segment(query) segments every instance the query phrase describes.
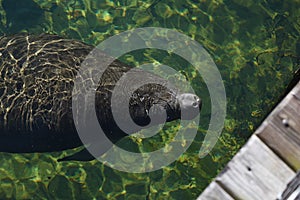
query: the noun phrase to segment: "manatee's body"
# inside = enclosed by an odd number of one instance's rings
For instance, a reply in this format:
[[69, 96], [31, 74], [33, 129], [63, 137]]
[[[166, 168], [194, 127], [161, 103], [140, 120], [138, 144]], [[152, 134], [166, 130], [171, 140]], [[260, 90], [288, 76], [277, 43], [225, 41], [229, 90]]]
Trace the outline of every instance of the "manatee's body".
[[[63, 39], [58, 36], [45, 34], [37, 36], [19, 35], [0, 38], [0, 152], [10, 152], [14, 153], [25, 152], [45, 152], [58, 151], [77, 147], [83, 145], [75, 128], [72, 112], [72, 92], [74, 85], [74, 80], [81, 64], [88, 54], [92, 51], [93, 47], [76, 40]], [[117, 127], [111, 114], [110, 105], [111, 92], [119, 78], [131, 68], [127, 65], [117, 60], [115, 60], [108, 68], [103, 75], [96, 92], [95, 101], [95, 106], [98, 119], [107, 136], [114, 142], [127, 135]], [[162, 103], [166, 104], [169, 110], [169, 121], [180, 118], [180, 111], [178, 105], [177, 91], [170, 91], [166, 88], [155, 85], [150, 85], [140, 89], [139, 94], [147, 94], [148, 100], [143, 102], [131, 101], [130, 111], [135, 122], [143, 125], [148, 123], [147, 109], [154, 103], [160, 103], [160, 100], [155, 100], [158, 93], [159, 99], [163, 99]], [[198, 104], [200, 103], [199, 99], [193, 97]], [[101, 54], [105, 60], [106, 54]]]

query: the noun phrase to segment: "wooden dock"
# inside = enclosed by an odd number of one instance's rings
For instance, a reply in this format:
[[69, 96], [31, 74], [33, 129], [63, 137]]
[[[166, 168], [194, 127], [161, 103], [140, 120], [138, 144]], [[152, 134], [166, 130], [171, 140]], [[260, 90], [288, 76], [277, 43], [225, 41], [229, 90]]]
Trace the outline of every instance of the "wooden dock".
[[205, 190], [197, 199], [200, 200], [265, 200], [288, 199], [289, 200], [300, 199], [300, 173], [296, 174], [300, 169], [300, 81], [278, 105], [270, 114], [251, 137], [245, 145], [227, 165], [225, 168]]

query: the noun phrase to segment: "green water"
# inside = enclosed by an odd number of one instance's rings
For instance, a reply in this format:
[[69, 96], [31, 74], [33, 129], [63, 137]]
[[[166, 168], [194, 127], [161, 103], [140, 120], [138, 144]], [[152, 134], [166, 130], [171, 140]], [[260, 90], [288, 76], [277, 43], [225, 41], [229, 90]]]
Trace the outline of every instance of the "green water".
[[[0, 199], [195, 199], [241, 147], [279, 99], [300, 63], [300, 1], [263, 0], [259, 1], [249, 0], [199, 0], [138, 1], [134, 0], [116, 1], [68, 0], [0, 0], [2, 7], [0, 7], [0, 34], [12, 34], [20, 32], [41, 33], [45, 32], [57, 34], [67, 38], [73, 38], [95, 45], [107, 38], [123, 31], [139, 27], [161, 27], [174, 29], [189, 36], [199, 42], [212, 56], [219, 69], [225, 84], [228, 104], [224, 130], [215, 147], [205, 158], [199, 160], [198, 153], [207, 129], [210, 117], [210, 99], [205, 85], [200, 75], [186, 61], [164, 52], [149, 50], [134, 52], [121, 58], [125, 62], [135, 65], [155, 61], [167, 64], [182, 72], [191, 83], [195, 91], [204, 101], [198, 133], [191, 147], [176, 161], [163, 169], [143, 174], [135, 174], [116, 171], [96, 161], [88, 162], [59, 162], [55, 160], [76, 150], [61, 152], [38, 154], [17, 154], [0, 153]], [[159, 148], [175, 134], [178, 127], [171, 123], [165, 131], [156, 136], [153, 141], [139, 142], [127, 137], [125, 143], [130, 142], [132, 150], [147, 150], [147, 146]]]

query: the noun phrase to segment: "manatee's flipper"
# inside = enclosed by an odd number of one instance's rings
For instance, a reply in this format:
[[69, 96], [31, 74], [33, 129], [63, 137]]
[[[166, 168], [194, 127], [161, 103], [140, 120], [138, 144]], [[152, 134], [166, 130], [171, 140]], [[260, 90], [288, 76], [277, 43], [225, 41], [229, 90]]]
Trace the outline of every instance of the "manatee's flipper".
[[89, 151], [85, 148], [80, 151], [76, 153], [57, 160], [58, 162], [65, 161], [90, 161], [95, 159], [95, 158], [91, 153], [90, 155]]
[[[89, 144], [88, 150], [87, 148], [85, 148], [78, 152], [72, 155], [64, 157], [65, 158], [58, 159], [58, 162], [63, 161], [90, 161], [95, 159], [101, 156], [105, 153], [112, 147], [112, 143], [103, 143], [103, 141], [94, 142], [96, 143]], [[94, 154], [93, 156], [89, 151], [89, 150], [95, 153]]]

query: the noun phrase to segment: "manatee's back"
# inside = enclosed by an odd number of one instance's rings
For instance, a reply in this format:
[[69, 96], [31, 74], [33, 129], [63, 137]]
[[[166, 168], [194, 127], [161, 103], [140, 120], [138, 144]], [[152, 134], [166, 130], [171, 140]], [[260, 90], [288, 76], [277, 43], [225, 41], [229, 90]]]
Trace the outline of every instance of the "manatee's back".
[[19, 35], [0, 38], [0, 53], [1, 57], [0, 62], [0, 151], [11, 152], [32, 152], [55, 151], [75, 147], [81, 144], [74, 127], [71, 109], [71, 95], [76, 73], [81, 63], [92, 49], [93, 47], [74, 40], [63, 39], [57, 36], [45, 34], [37, 36]]
[[[73, 97], [74, 82], [81, 64], [92, 50], [93, 58], [89, 58], [87, 63], [94, 66], [81, 73], [80, 76], [81, 81], [90, 81], [89, 75], [97, 70], [103, 71], [105, 64], [112, 62], [102, 75], [100, 80], [92, 80], [97, 86], [95, 97], [95, 107], [98, 120], [100, 124], [107, 136], [111, 141], [115, 142], [127, 135], [117, 125], [113, 119], [112, 112], [110, 107], [112, 92], [116, 84], [122, 75], [133, 68], [117, 60], [113, 61], [113, 59], [101, 51], [93, 51], [93, 47], [79, 41], [66, 39], [53, 35], [46, 34], [37, 36], [31, 35], [18, 35], [0, 38], [0, 152], [45, 152], [56, 151], [73, 148], [82, 145], [82, 143], [75, 128], [72, 112], [72, 98], [81, 98], [78, 90]], [[158, 97], [171, 96], [177, 92], [164, 90], [163, 86], [155, 90], [161, 93]], [[145, 110], [143, 106], [150, 106], [153, 97], [148, 95], [150, 101], [140, 100], [143, 120]], [[135, 70], [135, 73], [141, 73], [148, 78], [152, 77], [162, 83], [159, 77], [152, 75], [141, 70]], [[140, 109], [135, 110], [135, 106], [138, 102], [133, 101], [132, 106], [130, 111], [138, 118]], [[141, 93], [148, 93], [157, 87], [149, 84]], [[124, 103], [121, 91], [118, 105]], [[164, 101], [169, 102], [168, 98], [164, 98]], [[84, 110], [85, 114], [90, 112]], [[89, 120], [88, 116], [85, 120]]]

